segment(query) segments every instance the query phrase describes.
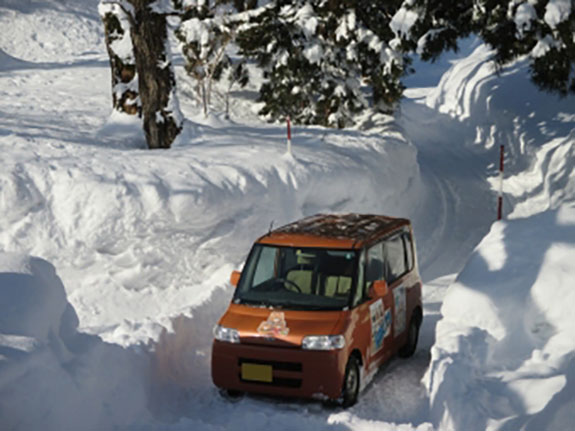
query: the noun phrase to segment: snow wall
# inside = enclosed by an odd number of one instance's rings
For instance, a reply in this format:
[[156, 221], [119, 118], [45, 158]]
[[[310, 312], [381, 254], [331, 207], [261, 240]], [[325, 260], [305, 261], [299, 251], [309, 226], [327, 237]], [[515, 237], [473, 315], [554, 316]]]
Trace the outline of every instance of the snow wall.
[[575, 115], [572, 97], [561, 97], [541, 91], [530, 81], [527, 60], [520, 60], [496, 72], [492, 51], [485, 45], [478, 45], [468, 57], [459, 60], [443, 75], [438, 85], [427, 94], [424, 102], [432, 109], [445, 114], [457, 120], [457, 133], [465, 144], [490, 152], [494, 165], [490, 182], [494, 190], [498, 190], [497, 168], [499, 145], [505, 145], [506, 178], [504, 186], [506, 215], [514, 217], [525, 217], [550, 209], [556, 209], [562, 202], [575, 200]]
[[0, 176], [0, 249], [42, 256], [56, 266], [68, 290], [69, 299], [79, 314], [81, 327], [110, 341], [126, 345], [157, 338], [163, 327], [169, 327], [169, 318], [189, 311], [209, 298], [217, 287], [226, 285], [232, 270], [242, 263], [254, 240], [268, 231], [270, 225], [277, 226], [320, 211], [350, 211], [384, 213], [395, 215], [410, 213], [422, 193], [415, 148], [393, 130], [383, 137], [352, 132], [326, 131], [320, 128], [299, 130], [294, 142], [294, 157], [285, 155], [284, 129], [279, 127], [223, 125], [195, 126], [188, 123], [189, 142], [166, 152], [126, 149], [122, 150], [91, 145], [46, 143], [11, 134], [0, 136], [4, 151]]
[[504, 211], [509, 221], [496, 222], [472, 254], [444, 299], [430, 365], [424, 380], [430, 395], [431, 419], [437, 430], [562, 430], [570, 428], [575, 407], [575, 292], [572, 287], [575, 283], [575, 181], [575, 115], [572, 98], [561, 98], [541, 92], [530, 82], [526, 61], [520, 61], [494, 74], [491, 50], [480, 44], [471, 55], [456, 62], [443, 76], [438, 86], [426, 94], [424, 104], [456, 120], [462, 142], [482, 153], [494, 155], [490, 181], [494, 191], [498, 189], [497, 166], [499, 145], [505, 145]]
[[114, 344], [105, 343], [98, 337], [78, 332], [78, 318], [73, 307], [67, 301], [64, 287], [53, 266], [44, 260], [11, 253], [0, 253], [0, 425], [3, 430], [32, 430], [111, 429], [115, 426], [125, 426], [137, 420], [145, 421], [150, 415], [147, 407], [149, 388], [148, 378], [149, 360], [147, 356]]
[[481, 431], [489, 429], [512, 430], [564, 430], [570, 428], [575, 404], [575, 293], [573, 287], [575, 279], [575, 204], [565, 204], [558, 209], [527, 218], [494, 223], [490, 232], [477, 247], [454, 284], [450, 286], [441, 309], [442, 319], [438, 322], [430, 367], [425, 378], [430, 395], [432, 418], [438, 429]]

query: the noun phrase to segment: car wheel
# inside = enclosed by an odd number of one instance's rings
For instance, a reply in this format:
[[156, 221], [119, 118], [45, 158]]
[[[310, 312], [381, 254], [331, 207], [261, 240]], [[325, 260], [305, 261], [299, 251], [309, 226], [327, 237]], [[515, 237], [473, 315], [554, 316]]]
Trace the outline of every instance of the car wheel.
[[360, 385], [360, 368], [358, 359], [354, 356], [350, 356], [346, 368], [342, 391], [342, 400], [341, 405], [345, 408], [352, 406], [357, 402]]
[[243, 392], [237, 390], [225, 389], [219, 389], [218, 391], [220, 395], [221, 396], [225, 399], [232, 402], [235, 402], [240, 400], [244, 394]]
[[411, 357], [415, 353], [417, 346], [420, 324], [418, 319], [412, 317], [409, 327], [408, 331], [407, 340], [405, 344], [399, 351], [399, 356], [405, 358]]

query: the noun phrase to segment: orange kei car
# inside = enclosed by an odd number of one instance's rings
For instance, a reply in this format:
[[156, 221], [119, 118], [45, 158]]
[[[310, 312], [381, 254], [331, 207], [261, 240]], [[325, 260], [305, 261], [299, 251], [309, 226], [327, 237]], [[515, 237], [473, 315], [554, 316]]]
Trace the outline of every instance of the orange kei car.
[[345, 406], [354, 405], [361, 389], [382, 363], [397, 353], [406, 358], [415, 352], [422, 316], [421, 287], [410, 220], [377, 215], [346, 214], [312, 216], [271, 231], [256, 241], [241, 273], [233, 271], [230, 282], [236, 287], [231, 304], [214, 329], [212, 357], [212, 378], [215, 385], [231, 393], [254, 392], [276, 395], [335, 400]]

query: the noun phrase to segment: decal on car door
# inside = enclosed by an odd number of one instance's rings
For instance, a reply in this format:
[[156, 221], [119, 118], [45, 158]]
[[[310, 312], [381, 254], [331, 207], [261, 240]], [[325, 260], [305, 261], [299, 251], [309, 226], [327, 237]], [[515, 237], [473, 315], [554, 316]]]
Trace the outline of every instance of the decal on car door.
[[376, 353], [383, 347], [385, 337], [390, 334], [391, 322], [391, 314], [390, 310], [384, 310], [383, 301], [380, 299], [370, 305], [371, 335], [372, 340], [371, 351], [372, 355]]
[[391, 332], [392, 322], [392, 318], [391, 309], [386, 309], [385, 312], [384, 322], [385, 324], [385, 333], [384, 337], [387, 337]]
[[395, 315], [395, 323], [394, 336], [398, 336], [400, 334], [405, 330], [406, 326], [406, 290], [404, 286], [399, 286], [393, 290], [394, 301]]

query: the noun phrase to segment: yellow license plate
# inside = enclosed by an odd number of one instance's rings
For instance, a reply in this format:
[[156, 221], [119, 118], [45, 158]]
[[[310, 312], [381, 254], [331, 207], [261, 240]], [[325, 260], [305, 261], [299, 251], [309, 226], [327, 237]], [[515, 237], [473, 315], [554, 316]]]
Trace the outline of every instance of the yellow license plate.
[[253, 364], [247, 363], [243, 363], [241, 366], [241, 374], [243, 380], [247, 380], [271, 383], [273, 379], [272, 374], [272, 366], [268, 365]]

